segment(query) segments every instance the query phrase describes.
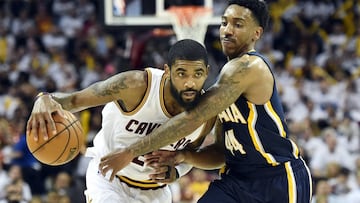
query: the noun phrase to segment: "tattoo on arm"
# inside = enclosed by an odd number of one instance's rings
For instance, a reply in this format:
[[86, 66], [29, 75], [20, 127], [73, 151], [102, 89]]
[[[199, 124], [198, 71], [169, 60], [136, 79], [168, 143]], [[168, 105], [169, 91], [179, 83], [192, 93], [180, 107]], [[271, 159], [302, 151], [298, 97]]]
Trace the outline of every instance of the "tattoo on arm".
[[117, 76], [113, 77], [100, 83], [96, 83], [89, 88], [91, 89], [93, 94], [97, 96], [107, 96], [119, 93], [120, 91], [120, 90], [129, 88], [129, 87], [126, 82], [127, 78], [126, 76], [124, 77], [115, 77]]
[[52, 98], [61, 105], [63, 109], [68, 110], [72, 110], [74, 108], [72, 100], [73, 100], [73, 94], [71, 93], [52, 93]]

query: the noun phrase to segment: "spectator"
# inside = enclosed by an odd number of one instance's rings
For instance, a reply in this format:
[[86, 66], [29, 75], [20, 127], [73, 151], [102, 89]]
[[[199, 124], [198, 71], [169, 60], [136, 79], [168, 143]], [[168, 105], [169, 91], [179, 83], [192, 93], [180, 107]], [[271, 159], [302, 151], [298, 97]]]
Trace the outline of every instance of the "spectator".
[[312, 171], [312, 175], [316, 178], [326, 178], [326, 168], [330, 163], [334, 162], [340, 164], [340, 166], [345, 167], [350, 169], [354, 169], [353, 162], [354, 164], [354, 159], [350, 154], [348, 150], [338, 143], [337, 132], [332, 128], [328, 128], [323, 131], [322, 136], [324, 140], [325, 147], [321, 147], [314, 155], [310, 163], [310, 167]]
[[23, 180], [23, 175], [21, 171], [21, 167], [17, 165], [12, 165], [9, 170], [9, 174], [10, 180], [5, 189], [6, 195], [6, 200], [4, 200], [0, 201], [2, 203], [16, 202], [23, 203], [28, 203], [32, 199], [32, 195], [31, 190], [27, 182]]

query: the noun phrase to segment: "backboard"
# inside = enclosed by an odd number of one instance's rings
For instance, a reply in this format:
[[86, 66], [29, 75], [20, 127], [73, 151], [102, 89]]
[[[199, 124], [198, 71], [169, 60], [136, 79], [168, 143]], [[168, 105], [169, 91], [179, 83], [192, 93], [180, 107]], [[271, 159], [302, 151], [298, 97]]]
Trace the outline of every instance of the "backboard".
[[218, 26], [221, 22], [221, 16], [225, 8], [227, 2], [224, 0], [105, 0], [99, 2], [103, 2], [104, 14], [104, 24], [107, 26], [136, 27], [147, 26], [155, 27], [164, 26], [172, 26], [171, 20], [167, 14], [166, 16], [166, 11], [169, 7], [174, 6], [192, 5], [201, 6], [211, 9], [211, 14], [208, 20], [208, 24]]

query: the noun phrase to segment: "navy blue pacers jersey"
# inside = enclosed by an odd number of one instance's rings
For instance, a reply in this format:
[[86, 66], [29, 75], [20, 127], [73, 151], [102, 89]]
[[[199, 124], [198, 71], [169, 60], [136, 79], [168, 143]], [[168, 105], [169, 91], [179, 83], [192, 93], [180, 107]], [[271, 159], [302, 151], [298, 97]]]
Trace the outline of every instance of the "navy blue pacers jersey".
[[[311, 176], [305, 163], [300, 157], [298, 148], [294, 142], [289, 139], [289, 135], [281, 103], [275, 83], [274, 82], [273, 92], [270, 99], [264, 105], [256, 105], [248, 101], [245, 97], [241, 96], [229, 107], [217, 116], [222, 123], [225, 140], [225, 146], [226, 168], [220, 179], [212, 181], [207, 191], [200, 199], [197, 203], [307, 203], [311, 202], [312, 187], [311, 182]], [[265, 58], [256, 52], [250, 52], [249, 55], [254, 55], [263, 59], [271, 71], [270, 65]]]
[[[237, 101], [220, 114], [218, 116], [222, 124], [225, 138], [226, 156], [226, 169], [234, 170], [239, 174], [245, 174], [250, 175], [252, 172], [257, 173], [256, 168], [262, 169], [277, 166], [282, 163], [299, 158], [299, 151], [295, 143], [288, 138], [288, 130], [285, 121], [283, 110], [276, 86], [274, 81], [273, 93], [269, 101], [262, 105], [256, 105], [248, 101], [244, 96], [240, 96]], [[261, 57], [270, 69], [270, 64], [263, 56], [256, 52], [250, 52], [249, 55], [255, 55]]]

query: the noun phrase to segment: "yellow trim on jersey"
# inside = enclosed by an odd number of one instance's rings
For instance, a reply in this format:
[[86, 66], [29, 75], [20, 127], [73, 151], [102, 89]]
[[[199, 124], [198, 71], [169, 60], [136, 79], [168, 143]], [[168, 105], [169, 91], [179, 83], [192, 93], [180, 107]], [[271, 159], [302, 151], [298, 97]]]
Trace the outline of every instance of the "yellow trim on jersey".
[[295, 145], [295, 141], [294, 143], [291, 139], [289, 139], [292, 145], [293, 150], [293, 154], [295, 158], [299, 158], [299, 154], [300, 154], [299, 150], [296, 144]]
[[[272, 106], [270, 101], [265, 104], [265, 109], [268, 114], [272, 119], [275, 123], [277, 127], [281, 137], [287, 138], [286, 137], [286, 130], [285, 132], [284, 127], [281, 120], [278, 115], [274, 110]], [[299, 150], [296, 144], [291, 140], [290, 141], [292, 145], [293, 151], [293, 153], [292, 151], [294, 157], [298, 158], [299, 154]]]
[[151, 87], [152, 79], [152, 75], [151, 71], [146, 68], [145, 70], [147, 73], [147, 88], [145, 94], [140, 103], [134, 110], [127, 112], [123, 111], [123, 110], [120, 106], [117, 101], [114, 101], [114, 102], [116, 105], [124, 115], [129, 116], [136, 114], [144, 105], [147, 100], [147, 98], [149, 95], [149, 94]]
[[220, 176], [226, 172], [226, 165], [223, 166], [219, 169], [218, 174]]
[[165, 76], [165, 73], [162, 77], [160, 84], [159, 93], [160, 101], [160, 105], [162, 109], [164, 114], [168, 117], [170, 118], [173, 117], [167, 110], [165, 105], [164, 96], [164, 90], [166, 79], [169, 78]]
[[265, 109], [271, 118], [272, 118], [276, 125], [278, 129], [280, 134], [282, 137], [286, 137], [286, 133], [285, 131], [282, 123], [281, 120], [277, 114], [274, 110], [272, 106], [270, 101], [269, 101], [264, 105], [265, 107]]
[[115, 176], [118, 177], [120, 181], [126, 183], [128, 186], [145, 190], [152, 189], [157, 189], [162, 188], [166, 186], [166, 184], [161, 185], [157, 183], [152, 181], [153, 180], [146, 180], [140, 181], [131, 179], [125, 176], [117, 176], [119, 175]]
[[313, 192], [312, 177], [310, 171], [310, 170], [307, 165], [305, 161], [304, 161], [302, 157], [300, 157], [300, 159], [303, 163], [307, 171], [310, 185], [309, 192], [310, 196], [309, 199], [313, 198], [312, 197]]
[[249, 110], [249, 116], [247, 120], [249, 133], [256, 150], [261, 153], [262, 156], [266, 159], [268, 163], [274, 166], [278, 165], [280, 163], [276, 162], [276, 161], [272, 155], [268, 153], [266, 153], [260, 140], [256, 131], [255, 126], [257, 118], [257, 112], [254, 104], [248, 102], [247, 101], [250, 112]]
[[289, 203], [296, 203], [297, 201], [297, 195], [296, 184], [293, 171], [291, 166], [290, 163], [291, 162], [287, 162], [286, 161], [285, 166], [287, 177], [288, 183], [288, 187]]

